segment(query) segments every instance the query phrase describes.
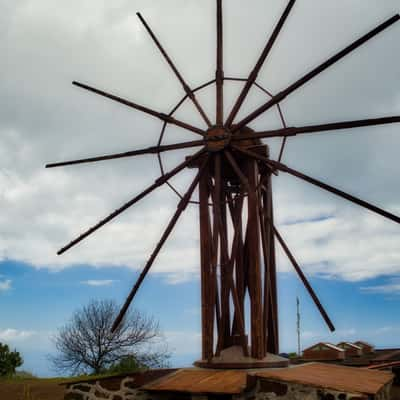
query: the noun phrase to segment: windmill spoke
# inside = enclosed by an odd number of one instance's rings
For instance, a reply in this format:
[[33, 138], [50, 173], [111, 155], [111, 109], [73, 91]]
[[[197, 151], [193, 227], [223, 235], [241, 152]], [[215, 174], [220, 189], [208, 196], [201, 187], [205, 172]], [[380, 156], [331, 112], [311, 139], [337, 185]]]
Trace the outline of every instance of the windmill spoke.
[[151, 37], [155, 44], [162, 54], [167, 62], [182, 85], [184, 90], [187, 95], [191, 100], [208, 126], [211, 127], [211, 123], [200, 104], [199, 103], [196, 98], [193, 91], [186, 82], [161, 44], [154, 33], [141, 14], [138, 11], [137, 15], [140, 20]]
[[265, 163], [271, 167], [294, 176], [300, 179], [312, 184], [347, 200], [395, 222], [400, 223], [400, 218], [393, 214], [356, 197], [349, 194], [325, 183], [315, 179], [291, 168], [283, 164], [276, 161], [271, 160], [265, 157], [251, 151], [247, 150], [241, 149], [235, 146], [236, 150]]
[[335, 328], [333, 324], [321, 303], [318, 298], [316, 294], [300, 267], [287, 245], [278, 231], [274, 226], [274, 231], [275, 235], [284, 251], [291, 262], [298, 275], [314, 302], [316, 306], [320, 312], [323, 318], [331, 331], [331, 332], [335, 332]]
[[308, 176], [286, 166], [286, 165], [273, 161], [269, 161], [270, 165], [277, 168], [277, 169], [290, 174], [296, 177], [323, 189], [369, 210], [391, 220], [395, 222], [400, 223], [400, 218], [393, 214], [369, 203], [363, 200], [349, 194], [325, 183]]
[[55, 163], [49, 164], [46, 165], [46, 168], [52, 168], [80, 164], [111, 160], [115, 159], [131, 157], [140, 155], [151, 154], [158, 154], [162, 152], [194, 147], [200, 146], [206, 143], [202, 140], [180, 143], [168, 145], [156, 146], [143, 149], [114, 154], [74, 160]]
[[78, 82], [73, 82], [74, 85], [92, 92], [115, 101], [145, 113], [151, 115], [164, 121], [175, 125], [203, 136], [206, 135], [204, 131], [198, 128], [186, 123], [176, 119], [169, 115], [155, 111], [146, 107], [137, 104], [122, 98], [92, 87]]
[[262, 161], [270, 171], [271, 173], [275, 173], [276, 175], [276, 168], [268, 164], [268, 163], [270, 160], [269, 158], [259, 155], [259, 154], [249, 150], [239, 147], [235, 145], [232, 145], [232, 148], [237, 151], [243, 154], [259, 161]]
[[226, 122], [226, 127], [231, 127], [234, 120], [246, 98], [252, 86], [255, 82], [259, 73], [267, 58], [287, 19], [296, 1], [297, 0], [290, 0], [273, 32], [266, 45], [255, 67], [250, 74], [245, 85], [230, 114]]
[[155, 249], [151, 255], [134, 286], [129, 294], [114, 323], [111, 330], [112, 334], [117, 329], [124, 317], [129, 307], [141, 285], [146, 276], [153, 264], [156, 258], [169, 236], [183, 212], [187, 207], [192, 196], [208, 163], [208, 157], [203, 161], [202, 165], [188, 190], [179, 203], [176, 211], [169, 223]]
[[289, 127], [273, 130], [258, 132], [251, 134], [238, 134], [232, 137], [233, 141], [279, 137], [286, 137], [295, 136], [301, 134], [306, 134], [339, 130], [343, 130], [364, 127], [384, 125], [389, 124], [400, 123], [400, 116], [392, 116], [390, 117], [386, 117], [369, 119], [348, 121], [323, 124], [298, 127]]
[[223, 17], [222, 0], [217, 0], [217, 61], [216, 78], [217, 100], [216, 98], [217, 108], [216, 112], [217, 116], [217, 126], [223, 126], [224, 110], [224, 98], [223, 87], [224, 81], [223, 58]]
[[142, 199], [157, 188], [165, 183], [174, 176], [185, 168], [195, 160], [199, 158], [204, 152], [204, 150], [201, 150], [194, 155], [190, 157], [180, 164], [175, 168], [168, 173], [160, 177], [154, 184], [150, 186], [121, 207], [116, 210], [111, 214], [102, 220], [94, 226], [86, 231], [77, 238], [71, 242], [66, 246], [59, 250], [57, 254], [60, 255], [76, 245], [83, 240], [126, 210]]
[[289, 95], [309, 81], [349, 54], [380, 33], [392, 25], [400, 19], [400, 15], [397, 14], [354, 42], [350, 45], [308, 73], [260, 107], [239, 122], [235, 127], [235, 131], [240, 129], [255, 119], [269, 109], [284, 99]]

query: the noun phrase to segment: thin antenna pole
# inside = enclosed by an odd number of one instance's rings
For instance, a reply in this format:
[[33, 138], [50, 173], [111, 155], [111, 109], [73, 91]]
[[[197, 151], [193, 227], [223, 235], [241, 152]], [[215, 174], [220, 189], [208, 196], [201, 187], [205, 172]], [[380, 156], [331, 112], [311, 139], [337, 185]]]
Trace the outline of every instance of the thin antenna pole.
[[298, 349], [297, 353], [300, 358], [301, 355], [301, 347], [300, 340], [301, 342], [300, 335], [300, 304], [299, 297], [296, 298], [297, 310], [297, 333], [298, 345]]

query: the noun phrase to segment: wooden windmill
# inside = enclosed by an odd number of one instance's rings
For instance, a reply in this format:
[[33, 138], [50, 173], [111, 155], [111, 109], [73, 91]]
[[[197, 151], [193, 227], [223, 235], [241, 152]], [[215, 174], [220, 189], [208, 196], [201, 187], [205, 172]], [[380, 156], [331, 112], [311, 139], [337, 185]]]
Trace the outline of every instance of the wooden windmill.
[[[216, 367], [249, 367], [269, 365], [267, 355], [279, 353], [279, 345], [275, 247], [275, 238], [290, 260], [331, 331], [335, 328], [274, 223], [272, 179], [279, 173], [287, 173], [398, 223], [400, 218], [380, 208], [284, 165], [281, 161], [287, 139], [292, 136], [396, 123], [400, 122], [399, 116], [296, 127], [287, 126], [280, 108], [280, 102], [308, 82], [399, 20], [400, 16], [395, 15], [336, 54], [277, 94], [273, 94], [257, 83], [257, 77], [296, 2], [290, 0], [256, 64], [247, 79], [225, 77], [223, 69], [223, 23], [222, 0], [216, 0], [217, 16], [217, 42], [216, 75], [214, 79], [194, 89], [190, 88], [150, 27], [141, 15], [137, 14], [140, 20], [183, 87], [185, 95], [169, 114], [164, 114], [78, 82], [72, 82], [77, 86], [158, 118], [164, 122], [158, 144], [152, 147], [121, 153], [46, 165], [48, 168], [110, 160], [147, 154], [157, 154], [162, 174], [153, 184], [60, 250], [58, 254], [64, 253], [162, 185], [167, 184], [173, 188], [169, 180], [187, 167], [199, 170], [185, 195], [181, 195], [177, 209], [129, 295], [112, 329], [117, 329], [140, 286], [179, 218], [189, 204], [196, 189], [199, 193], [199, 208], [202, 331], [202, 360], [197, 365]], [[255, 132], [248, 124], [273, 107], [277, 107], [284, 125], [281, 129]], [[264, 92], [268, 98], [265, 104], [237, 122], [236, 117], [250, 90], [254, 87]], [[197, 92], [215, 83], [216, 89], [216, 121], [211, 121], [195, 96]], [[167, 125], [176, 125], [198, 135], [198, 140], [166, 145], [162, 143]], [[165, 172], [159, 155], [164, 152], [198, 147], [198, 151], [190, 155], [171, 171]], [[173, 116], [185, 101], [191, 101], [205, 122], [205, 128], [198, 128]], [[224, 82], [229, 80], [244, 81], [244, 86], [229, 115], [224, 117]], [[282, 138], [282, 147], [277, 160], [270, 159], [268, 146], [261, 140], [274, 137]], [[227, 351], [240, 348], [240, 354]], [[223, 358], [223, 353], [232, 355]]]

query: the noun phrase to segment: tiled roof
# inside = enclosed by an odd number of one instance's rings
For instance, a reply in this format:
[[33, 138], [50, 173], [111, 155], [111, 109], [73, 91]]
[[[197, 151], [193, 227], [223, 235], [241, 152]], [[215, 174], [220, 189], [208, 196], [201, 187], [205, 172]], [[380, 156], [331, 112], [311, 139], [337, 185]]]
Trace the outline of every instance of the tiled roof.
[[400, 361], [400, 349], [396, 349], [392, 351], [387, 351], [383, 354], [380, 355], [376, 357], [372, 360], [373, 362], [378, 361]]
[[183, 369], [173, 374], [144, 386], [143, 389], [150, 391], [161, 392], [178, 392], [204, 394], [240, 394], [245, 391], [248, 385], [248, 374], [244, 371], [237, 370], [223, 371], [208, 370], [188, 369]]
[[327, 347], [336, 351], [342, 352], [344, 351], [343, 349], [328, 342], [320, 342], [304, 350], [305, 351], [310, 350], [317, 346], [323, 346]]
[[367, 346], [373, 348], [374, 346], [367, 342], [363, 341], [357, 341], [353, 344], [355, 344], [359, 346]]
[[323, 363], [310, 363], [291, 368], [276, 370], [265, 371], [256, 374], [257, 377], [312, 386], [351, 393], [356, 393], [370, 395], [375, 395], [387, 384], [393, 379], [393, 375], [389, 372], [370, 370]]
[[347, 346], [358, 350], [362, 350], [363, 349], [359, 346], [353, 343], [349, 342], [342, 342], [337, 345], [339, 347], [344, 345], [348, 345]]
[[327, 343], [324, 343], [322, 344], [337, 351], [344, 351], [343, 349], [338, 346], [325, 342]]
[[376, 370], [383, 369], [391, 367], [400, 367], [400, 361], [392, 361], [394, 362], [383, 363], [372, 365], [365, 367], [364, 368], [372, 370]]

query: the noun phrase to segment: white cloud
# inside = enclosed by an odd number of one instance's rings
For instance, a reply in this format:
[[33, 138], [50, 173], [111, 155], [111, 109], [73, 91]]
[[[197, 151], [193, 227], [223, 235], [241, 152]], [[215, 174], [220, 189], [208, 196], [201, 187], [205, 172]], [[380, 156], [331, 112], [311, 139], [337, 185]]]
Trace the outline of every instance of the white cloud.
[[108, 286], [112, 285], [115, 281], [116, 280], [89, 280], [85, 281], [81, 281], [81, 284], [91, 286], [99, 287], [104, 286]]
[[12, 281], [13, 280], [11, 280], [7, 279], [9, 280], [0, 281], [0, 292], [4, 292], [10, 290], [12, 286], [11, 287]]
[[400, 294], [400, 280], [398, 279], [394, 279], [389, 283], [381, 285], [373, 286], [361, 287], [362, 291], [367, 293], [388, 294]]
[[[0, 91], [0, 260], [13, 259], [41, 268], [58, 269], [87, 264], [95, 266], [125, 266], [137, 270], [143, 267], [175, 209], [178, 199], [169, 190], [161, 188], [63, 256], [57, 257], [55, 251], [150, 184], [159, 176], [155, 157], [143, 157], [59, 170], [43, 170], [46, 162], [122, 151], [155, 144], [161, 124], [156, 120], [71, 86], [73, 79], [87, 82], [166, 113], [181, 97], [182, 91], [134, 15], [140, 9], [154, 28], [189, 83], [194, 86], [210, 79], [216, 71], [209, 58], [214, 52], [215, 39], [211, 21], [215, 14], [214, 1], [172, 0], [168, 2], [126, 1], [99, 4], [93, 0], [75, 0], [56, 5], [51, 0], [14, 2], [4, 6], [0, 0], [0, 49], [3, 59]], [[308, 273], [355, 281], [383, 275], [400, 273], [399, 227], [355, 208], [347, 208], [344, 202], [284, 179], [283, 173], [275, 180], [277, 221], [292, 250]], [[294, 125], [399, 114], [398, 68], [400, 63], [398, 48], [399, 27], [393, 27], [289, 98], [282, 105], [289, 124]], [[396, 212], [400, 213], [397, 153], [400, 141], [396, 127], [381, 127], [345, 133], [317, 134], [289, 139], [284, 161], [290, 165]], [[307, 0], [296, 6], [259, 79], [271, 90], [280, 90], [345, 45], [398, 10], [398, 0], [388, 0], [378, 6], [346, 0], [316, 7], [312, 0]], [[256, 0], [245, 10], [240, 0], [231, 0], [225, 7], [226, 75], [246, 76], [283, 8], [281, 0], [270, 1], [267, 18], [264, 1]], [[178, 283], [199, 276], [199, 232], [196, 206], [190, 206], [172, 234], [150, 272], [165, 275], [169, 283]], [[175, 128], [168, 128], [167, 142], [189, 140], [194, 136]], [[204, 126], [189, 104], [178, 115], [180, 119]], [[210, 115], [214, 114], [214, 90], [198, 95]], [[264, 130], [277, 121], [268, 114], [251, 125]], [[170, 168], [188, 152], [175, 152], [164, 158]], [[227, 109], [238, 86], [226, 83]], [[250, 96], [242, 115], [265, 98]], [[187, 176], [172, 180], [181, 190], [188, 186]], [[291, 268], [284, 257], [279, 256], [280, 270], [287, 271]], [[337, 20], [341, 20], [346, 29], [337, 30]], [[276, 142], [271, 142], [272, 151], [276, 151]]]
[[54, 351], [54, 344], [51, 339], [54, 335], [55, 332], [49, 331], [40, 331], [29, 329], [30, 328], [24, 329], [5, 328], [0, 330], [0, 342], [6, 343], [11, 347], [16, 348], [23, 355], [34, 352], [40, 352], [43, 354], [47, 354]]
[[33, 331], [28, 331], [12, 329], [3, 329], [5, 330], [0, 330], [0, 340], [6, 341], [17, 342], [25, 341], [30, 339], [36, 335], [37, 335], [37, 332]]
[[396, 332], [400, 331], [400, 328], [398, 328], [391, 326], [383, 326], [385, 327], [378, 328], [375, 332], [375, 334], [379, 336], [380, 335], [389, 333]]
[[[296, 223], [289, 225], [280, 225], [278, 220], [278, 228], [290, 248], [300, 264], [308, 274], [315, 275], [331, 279], [343, 279], [349, 281], [359, 281], [385, 275], [394, 275], [400, 273], [400, 250], [398, 243], [399, 227], [395, 224], [371, 213], [343, 204], [342, 209], [330, 218], [317, 221]], [[281, 272], [294, 270], [278, 245], [278, 259]]]
[[168, 344], [169, 349], [173, 354], [178, 356], [189, 355], [200, 353], [201, 349], [201, 332], [185, 331], [164, 331], [164, 336]]

